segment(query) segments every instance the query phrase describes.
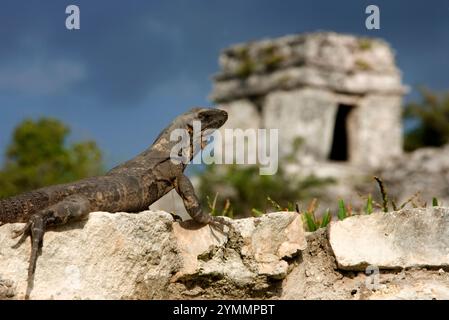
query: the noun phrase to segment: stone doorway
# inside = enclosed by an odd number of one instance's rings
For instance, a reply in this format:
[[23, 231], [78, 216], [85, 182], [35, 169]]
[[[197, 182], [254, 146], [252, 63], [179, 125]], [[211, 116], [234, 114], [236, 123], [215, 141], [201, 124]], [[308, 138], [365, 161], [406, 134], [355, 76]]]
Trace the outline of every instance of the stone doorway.
[[349, 161], [349, 138], [348, 119], [350, 114], [354, 107], [355, 106], [344, 104], [339, 104], [338, 107], [335, 119], [335, 122], [333, 134], [333, 139], [330, 153], [329, 160], [334, 161]]

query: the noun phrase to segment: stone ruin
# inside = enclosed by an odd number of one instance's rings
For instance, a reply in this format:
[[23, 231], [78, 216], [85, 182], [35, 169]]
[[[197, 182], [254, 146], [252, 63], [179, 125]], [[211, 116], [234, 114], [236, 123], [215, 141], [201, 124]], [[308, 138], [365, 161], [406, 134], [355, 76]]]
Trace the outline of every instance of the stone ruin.
[[296, 152], [294, 146], [299, 137], [303, 142], [302, 146], [295, 155], [299, 161], [306, 156], [314, 162], [326, 163], [335, 161], [360, 167], [377, 167], [384, 161], [402, 155], [402, 131], [401, 110], [402, 98], [407, 89], [401, 82], [401, 73], [395, 63], [394, 53], [388, 44], [382, 40], [328, 32], [284, 36], [280, 38], [239, 44], [226, 49], [221, 53], [219, 60], [221, 70], [214, 78], [214, 86], [210, 98], [230, 113], [226, 128], [239, 128], [245, 130], [251, 128], [279, 128], [279, 153], [281, 157]]

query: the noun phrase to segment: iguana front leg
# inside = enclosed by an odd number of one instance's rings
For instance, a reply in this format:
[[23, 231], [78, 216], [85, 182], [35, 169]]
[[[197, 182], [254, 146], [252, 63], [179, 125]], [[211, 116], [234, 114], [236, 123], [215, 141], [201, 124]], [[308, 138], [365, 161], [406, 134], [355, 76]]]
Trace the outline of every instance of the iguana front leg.
[[188, 213], [192, 219], [199, 223], [204, 224], [208, 224], [218, 229], [222, 232], [224, 231], [223, 225], [227, 225], [231, 230], [233, 228], [232, 224], [227, 221], [222, 217], [218, 217], [212, 216], [202, 211], [199, 201], [195, 193], [194, 188], [191, 182], [186, 175], [182, 174], [174, 180], [175, 189], [180, 196], [183, 200], [184, 205]]
[[31, 238], [31, 252], [28, 273], [28, 281], [26, 294], [26, 298], [28, 298], [32, 287], [37, 258], [43, 245], [43, 237], [47, 227], [54, 225], [62, 225], [70, 221], [80, 220], [90, 212], [90, 203], [86, 197], [75, 195], [66, 198], [58, 203], [47, 208], [33, 215], [23, 229], [14, 232], [13, 237], [14, 238], [21, 236], [21, 237], [16, 246], [20, 245], [29, 234]]

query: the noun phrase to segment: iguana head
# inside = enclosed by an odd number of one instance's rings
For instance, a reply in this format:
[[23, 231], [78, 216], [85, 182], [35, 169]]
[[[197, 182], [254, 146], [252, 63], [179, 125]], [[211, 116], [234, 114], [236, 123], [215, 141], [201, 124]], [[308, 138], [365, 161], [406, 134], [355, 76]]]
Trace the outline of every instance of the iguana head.
[[201, 130], [203, 131], [207, 129], [217, 129], [221, 127], [226, 121], [228, 119], [228, 115], [226, 111], [220, 109], [210, 108], [193, 108], [175, 119], [175, 122], [178, 122], [181, 127], [187, 128], [193, 126], [193, 121], [201, 121]]
[[175, 138], [180, 136], [178, 132], [185, 132], [190, 138], [191, 156], [200, 150], [195, 146], [200, 146], [204, 148], [206, 139], [205, 136], [209, 134], [214, 130], [219, 128], [226, 122], [228, 115], [226, 111], [213, 108], [194, 108], [177, 117], [168, 127], [164, 129], [154, 142], [153, 146], [158, 145], [166, 150], [171, 149], [179, 143], [179, 139]]
[[190, 136], [192, 143], [192, 147], [194, 144], [201, 145], [201, 148], [204, 148], [205, 144], [205, 136], [212, 131], [221, 127], [225, 123], [228, 118], [228, 115], [226, 111], [220, 109], [206, 108], [193, 108], [182, 115], [175, 120], [175, 122], [179, 121], [178, 125], [182, 128], [186, 129]]

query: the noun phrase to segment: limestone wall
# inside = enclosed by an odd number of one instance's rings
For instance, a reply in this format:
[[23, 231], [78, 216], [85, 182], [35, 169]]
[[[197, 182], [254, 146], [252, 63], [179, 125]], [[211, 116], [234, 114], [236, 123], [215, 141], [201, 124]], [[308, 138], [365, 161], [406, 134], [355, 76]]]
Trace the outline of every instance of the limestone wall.
[[[31, 299], [273, 299], [449, 299], [449, 293], [449, 239], [449, 208], [430, 207], [349, 217], [342, 221], [333, 221], [328, 228], [309, 233], [304, 232], [302, 216], [294, 212], [280, 212], [267, 214], [257, 218], [230, 220], [235, 230], [224, 234], [207, 226], [200, 226], [191, 221], [175, 222], [170, 214], [164, 212], [120, 213], [91, 213], [88, 220], [48, 231], [45, 235], [42, 255], [38, 258]], [[7, 224], [0, 227], [0, 299], [24, 299], [30, 246], [29, 239], [16, 249], [11, 247], [18, 241], [11, 238], [12, 231], [21, 228], [24, 224]], [[367, 266], [378, 271], [374, 278], [365, 272]]]
[[373, 167], [380, 167], [385, 160], [396, 158], [402, 154], [402, 108], [402, 100], [400, 96], [393, 96], [376, 94], [372, 94], [360, 99], [358, 106], [353, 111], [348, 122], [348, 126], [350, 138], [350, 161], [355, 164], [366, 165]]
[[263, 123], [265, 128], [279, 128], [279, 148], [281, 156], [288, 156], [293, 150], [295, 140], [299, 138], [304, 139], [300, 149], [301, 153], [313, 154], [318, 160], [326, 160], [329, 154], [331, 145], [337, 107], [333, 94], [327, 90], [312, 88], [305, 88], [286, 91], [275, 91], [267, 95], [263, 110]]

